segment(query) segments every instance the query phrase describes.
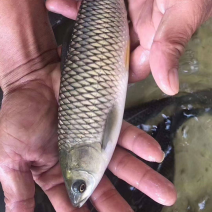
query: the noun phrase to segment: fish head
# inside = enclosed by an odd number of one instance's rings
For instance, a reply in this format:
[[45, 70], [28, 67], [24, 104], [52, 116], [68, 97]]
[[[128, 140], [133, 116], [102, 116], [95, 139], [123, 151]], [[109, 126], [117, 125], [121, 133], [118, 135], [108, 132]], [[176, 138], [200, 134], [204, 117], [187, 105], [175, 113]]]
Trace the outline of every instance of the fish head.
[[95, 179], [93, 175], [88, 173], [87, 171], [77, 170], [70, 170], [71, 178], [65, 180], [66, 184], [66, 187], [68, 191], [69, 197], [74, 207], [81, 207], [87, 200], [91, 195], [94, 189], [95, 185]]
[[60, 152], [60, 162], [62, 166], [62, 170], [65, 183], [70, 199], [74, 207], [80, 207], [84, 204], [94, 191], [98, 184], [101, 179], [107, 165], [104, 161], [101, 150], [101, 144], [92, 144], [90, 145], [86, 145], [72, 148], [70, 152], [66, 151]]

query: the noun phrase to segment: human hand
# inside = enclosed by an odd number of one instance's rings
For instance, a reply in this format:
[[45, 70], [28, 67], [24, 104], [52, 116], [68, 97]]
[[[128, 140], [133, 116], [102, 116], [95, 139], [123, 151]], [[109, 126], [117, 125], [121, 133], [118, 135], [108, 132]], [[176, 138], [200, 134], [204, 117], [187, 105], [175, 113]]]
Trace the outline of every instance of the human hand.
[[[4, 99], [0, 116], [0, 171], [0, 179], [4, 190], [7, 212], [12, 211], [34, 211], [34, 181], [41, 187], [48, 197], [57, 212], [72, 211], [89, 211], [85, 205], [82, 209], [76, 209], [72, 207], [66, 191], [58, 160], [57, 135], [56, 131], [57, 127], [57, 104], [53, 89], [49, 88], [42, 82], [36, 81], [20, 85], [20, 87], [7, 94]], [[176, 199], [176, 194], [173, 186], [170, 182], [125, 150], [125, 148], [133, 152], [144, 159], [151, 161], [161, 162], [163, 158], [163, 154], [157, 142], [142, 131], [124, 122], [122, 127], [122, 131], [113, 157], [110, 163], [109, 168], [116, 176], [142, 191], [159, 203], [166, 205], [172, 205]], [[118, 193], [105, 175], [90, 199], [99, 212], [126, 211], [132, 211], [130, 207]], [[55, 65], [55, 70], [52, 69], [52, 74], [54, 71], [59, 72], [59, 67]]]
[[[212, 10], [212, 0], [151, 0], [128, 0], [129, 4], [129, 12], [131, 20], [131, 45], [130, 74], [130, 82], [140, 81], [148, 76], [151, 70], [153, 76], [160, 89], [165, 93], [169, 95], [175, 95], [179, 90], [178, 67], [179, 58], [183, 52], [185, 46], [198, 27], [211, 16]], [[59, 13], [69, 18], [75, 19], [76, 17], [79, 6], [79, 1], [73, 0], [47, 0], [46, 6], [50, 11]]]
[[[18, 4], [14, 4], [13, 0], [2, 0], [0, 3], [0, 12], [1, 16], [0, 23], [0, 84], [3, 91], [4, 95], [0, 116], [0, 180], [5, 194], [6, 212], [12, 211], [17, 212], [34, 211], [34, 191], [35, 193], [34, 180], [44, 190], [57, 212], [72, 211], [77, 212], [88, 211], [86, 206], [80, 209], [76, 209], [71, 206], [64, 184], [58, 160], [57, 133], [57, 101], [60, 79], [59, 57], [51, 29], [48, 23], [48, 18], [42, 0], [31, 1], [25, 0], [20, 0]], [[122, 129], [120, 140], [110, 164], [109, 168], [115, 175], [131, 184], [162, 204], [169, 205], [173, 204], [176, 199], [176, 193], [172, 184], [164, 178], [127, 152], [124, 148], [128, 149], [144, 159], [160, 162], [163, 158], [163, 154], [159, 146], [154, 139], [136, 128], [124, 123]], [[105, 176], [92, 196], [92, 201], [94, 205], [100, 212], [125, 211], [131, 211], [129, 206], [117, 192]]]
[[[47, 195], [57, 212], [70, 211], [88, 211], [86, 206], [80, 209], [74, 209], [70, 203], [64, 184], [58, 160], [57, 137], [57, 103], [56, 99], [60, 77], [58, 76], [60, 71], [59, 64], [47, 65], [44, 69], [38, 71], [36, 75], [42, 72], [50, 72], [50, 81], [54, 82], [55, 88], [48, 87], [44, 81], [34, 80], [26, 83], [22, 83], [10, 91], [5, 95], [0, 115], [0, 140], [2, 141], [0, 145], [0, 168], [1, 172], [0, 177], [4, 192], [7, 211], [27, 211], [29, 212], [34, 210], [34, 181], [40, 186]], [[133, 152], [143, 158], [150, 161], [161, 162], [163, 158], [163, 154], [158, 143], [151, 137], [140, 130], [124, 121], [118, 144], [113, 157], [110, 163], [109, 168], [114, 174], [145, 193], [156, 201], [165, 205], [172, 205], [176, 199], [176, 194], [173, 185], [163, 177], [126, 151], [125, 148]], [[94, 205], [100, 212], [125, 211], [131, 211], [130, 207], [114, 188], [105, 175], [91, 198]]]

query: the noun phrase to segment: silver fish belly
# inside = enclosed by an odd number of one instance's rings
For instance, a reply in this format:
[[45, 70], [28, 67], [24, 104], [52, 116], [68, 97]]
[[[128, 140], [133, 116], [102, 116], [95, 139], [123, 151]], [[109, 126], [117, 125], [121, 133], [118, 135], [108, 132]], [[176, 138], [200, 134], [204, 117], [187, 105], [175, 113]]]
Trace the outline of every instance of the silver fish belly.
[[81, 5], [77, 20], [72, 31], [67, 34], [63, 48], [62, 59], [62, 71], [59, 101], [59, 124], [58, 129], [60, 163], [67, 190], [72, 203], [76, 207], [81, 207], [91, 195], [101, 179], [112, 157], [119, 135], [122, 123], [128, 80], [129, 40], [129, 33], [127, 15], [124, 0], [84, 0]]

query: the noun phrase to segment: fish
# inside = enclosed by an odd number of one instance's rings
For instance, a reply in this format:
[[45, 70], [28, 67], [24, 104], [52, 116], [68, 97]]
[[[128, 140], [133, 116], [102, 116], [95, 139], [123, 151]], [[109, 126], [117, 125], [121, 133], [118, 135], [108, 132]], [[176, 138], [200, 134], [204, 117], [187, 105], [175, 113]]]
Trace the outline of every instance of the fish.
[[58, 135], [59, 159], [64, 180], [68, 195], [74, 207], [82, 207], [91, 195], [99, 183], [110, 161], [116, 146], [122, 123], [128, 82], [129, 58], [129, 31], [126, 7], [123, 0], [83, 0], [74, 27], [68, 30], [64, 40], [61, 59], [61, 80], [59, 97], [58, 124]]

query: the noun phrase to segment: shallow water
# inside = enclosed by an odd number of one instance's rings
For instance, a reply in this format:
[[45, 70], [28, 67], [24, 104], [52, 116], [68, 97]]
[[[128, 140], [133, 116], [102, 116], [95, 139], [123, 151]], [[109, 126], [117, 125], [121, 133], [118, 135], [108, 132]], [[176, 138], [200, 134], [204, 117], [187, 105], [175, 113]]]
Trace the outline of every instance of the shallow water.
[[175, 178], [174, 183], [177, 189], [178, 193], [178, 199], [176, 203], [173, 207], [163, 209], [162, 212], [174, 212], [195, 211], [193, 212], [201, 211], [212, 212], [212, 183], [211, 185], [212, 167], [211, 163], [212, 159], [211, 151], [212, 149], [212, 120], [211, 115], [207, 115], [205, 114], [200, 117], [191, 119], [186, 122], [179, 128], [177, 132], [176, 137], [173, 142], [175, 151]]

